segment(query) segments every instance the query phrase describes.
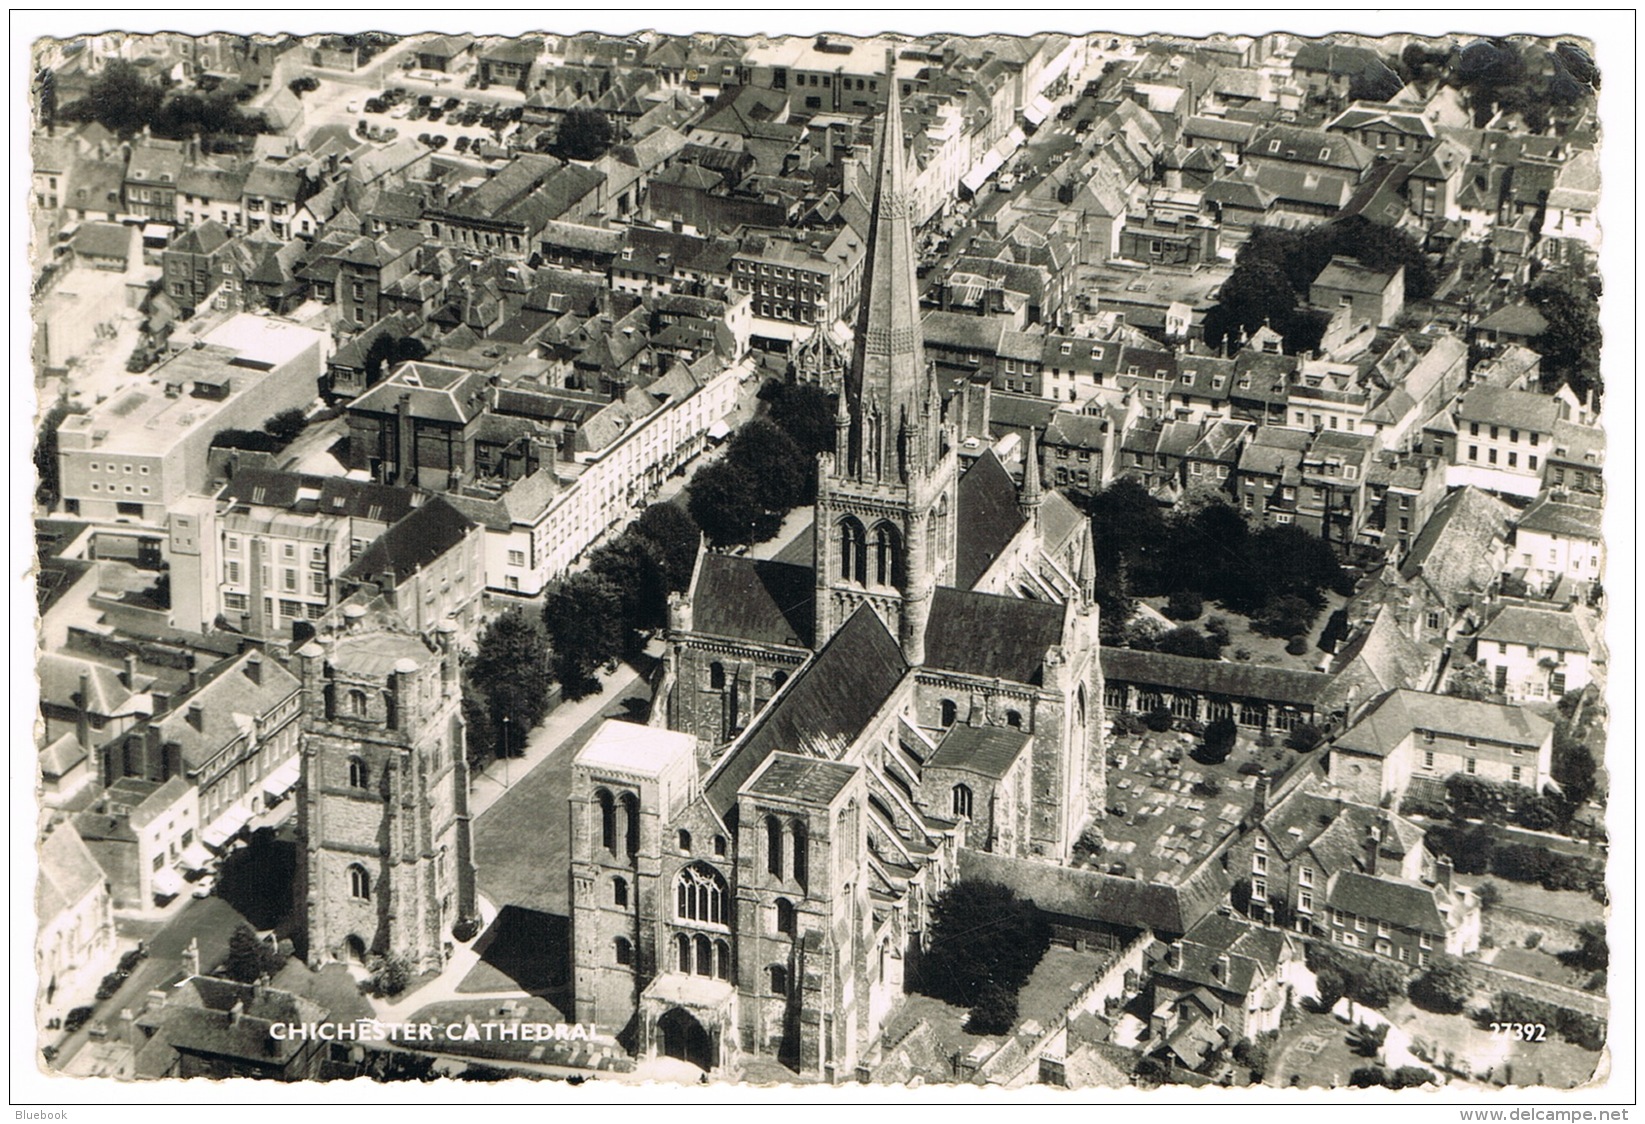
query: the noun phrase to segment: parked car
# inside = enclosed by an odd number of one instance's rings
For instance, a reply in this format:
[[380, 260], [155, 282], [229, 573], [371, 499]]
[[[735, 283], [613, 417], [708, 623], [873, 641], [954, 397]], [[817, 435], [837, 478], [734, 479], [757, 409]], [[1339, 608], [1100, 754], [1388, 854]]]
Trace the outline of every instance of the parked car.
[[195, 885], [192, 891], [192, 898], [197, 899], [203, 899], [209, 897], [214, 892], [215, 884], [215, 877], [207, 876], [200, 879]]
[[454, 97], [447, 97], [443, 104], [443, 108], [448, 111], [458, 108], [462, 104], [461, 99]]
[[465, 152], [468, 148], [471, 142], [471, 138], [465, 134], [458, 136], [453, 145], [454, 152], [459, 153]]

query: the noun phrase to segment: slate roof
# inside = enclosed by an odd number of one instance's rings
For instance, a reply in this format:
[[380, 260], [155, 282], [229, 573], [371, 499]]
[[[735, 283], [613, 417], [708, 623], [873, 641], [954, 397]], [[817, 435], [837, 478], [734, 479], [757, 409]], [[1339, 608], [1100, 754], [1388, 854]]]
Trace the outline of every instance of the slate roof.
[[1333, 877], [1328, 887], [1327, 900], [1332, 908], [1370, 919], [1387, 922], [1405, 929], [1426, 933], [1443, 934], [1447, 930], [1440, 916], [1434, 889], [1416, 882], [1344, 870]]
[[462, 541], [477, 524], [457, 510], [441, 496], [437, 495], [392, 526], [366, 549], [340, 576], [340, 580], [373, 581], [379, 574], [392, 573], [400, 582], [432, 563]]
[[36, 672], [39, 678], [41, 702], [72, 708], [80, 689], [80, 675], [88, 674], [90, 697], [86, 701], [88, 713], [103, 716], [114, 716], [130, 702], [132, 691], [122, 683], [120, 672], [98, 663], [57, 652], [49, 651], [41, 654], [36, 664]]
[[1330, 169], [1357, 177], [1374, 163], [1374, 157], [1366, 148], [1350, 137], [1295, 125], [1271, 125], [1258, 134], [1247, 148], [1248, 156], [1278, 159]]
[[1521, 605], [1507, 605], [1477, 634], [1478, 641], [1515, 643], [1572, 652], [1589, 652], [1591, 645], [1580, 624], [1572, 612]]
[[1206, 864], [1180, 885], [1142, 882], [1138, 879], [1109, 875], [1090, 870], [975, 851], [968, 848], [960, 851], [960, 877], [1005, 882], [1043, 911], [1133, 929], [1149, 928], [1161, 934], [1181, 935], [1213, 911], [1229, 887], [1217, 863]]
[[972, 773], [995, 780], [1001, 779], [1031, 743], [1032, 737], [1025, 731], [1009, 727], [975, 726], [959, 723], [951, 727], [926, 765], [925, 769], [949, 769]]
[[[245, 734], [249, 720], [268, 714], [274, 707], [300, 689], [300, 681], [274, 659], [251, 650], [239, 657], [227, 660], [213, 669], [209, 679], [188, 696], [175, 700], [173, 709], [146, 724], [159, 726], [161, 742], [179, 744], [183, 760], [191, 771], [204, 767], [227, 746]], [[199, 729], [188, 719], [191, 708], [199, 706]], [[128, 732], [127, 737], [144, 737], [145, 725]], [[259, 659], [257, 674], [259, 681], [253, 681], [250, 664]]]
[[74, 252], [87, 257], [129, 259], [132, 241], [131, 228], [121, 224], [102, 222], [84, 222], [76, 232], [71, 242]]
[[1553, 728], [1547, 720], [1524, 708], [1409, 690], [1395, 690], [1380, 698], [1367, 713], [1334, 740], [1332, 751], [1345, 750], [1386, 758], [1415, 730], [1430, 730], [1456, 737], [1471, 737], [1491, 742], [1537, 749]]
[[310, 1025], [322, 1021], [328, 1013], [321, 1005], [288, 992], [197, 975], [186, 982], [159, 1011], [143, 1016], [145, 1022], [157, 1022], [161, 1029], [155, 1034], [179, 1052], [242, 1059], [260, 1066], [275, 1067], [286, 1065], [306, 1044], [293, 1037], [278, 1039], [271, 1033], [273, 1025]]
[[856, 766], [778, 751], [769, 757], [766, 763], [743, 789], [748, 794], [822, 805], [830, 803], [860, 769]]
[[958, 481], [957, 526], [964, 528], [957, 541], [955, 584], [962, 589], [970, 589], [1008, 546], [1025, 522], [1019, 509], [1017, 485], [991, 449], [977, 459]]
[[759, 715], [752, 725], [715, 767], [705, 783], [705, 794], [716, 814], [724, 818], [736, 801], [738, 791], [759, 766], [774, 753], [785, 752], [832, 760], [842, 757], [898, 685], [908, 669], [899, 646], [871, 606], [861, 605], [832, 638]]
[[40, 845], [38, 851], [39, 868], [35, 891], [35, 907], [38, 925], [42, 927], [54, 920], [65, 910], [76, 905], [105, 880], [104, 872], [72, 825], [64, 823], [51, 832]]
[[1603, 510], [1598, 507], [1580, 504], [1559, 502], [1547, 495], [1530, 507], [1517, 523], [1518, 529], [1596, 540], [1602, 539]]
[[810, 648], [814, 635], [813, 608], [816, 594], [814, 570], [807, 566], [714, 553], [702, 554], [694, 592], [693, 632], [749, 640], [760, 643]]
[[1334, 257], [1313, 281], [1311, 285], [1337, 290], [1375, 295], [1382, 295], [1393, 282], [1394, 275], [1377, 271], [1361, 265], [1352, 258]]
[[1257, 699], [1286, 704], [1318, 706], [1330, 684], [1330, 676], [1322, 673], [1269, 667], [1253, 664], [1208, 660], [1123, 648], [1104, 647], [1100, 655], [1105, 680], [1178, 689], [1233, 698]]
[[939, 586], [934, 592], [926, 636], [926, 667], [1038, 686], [1042, 679], [1042, 667], [1048, 647], [1063, 643], [1064, 606], [1053, 603]]
[[[1281, 930], [1261, 928], [1231, 917], [1212, 915], [1195, 925], [1179, 943], [1180, 965], [1173, 967], [1163, 962], [1153, 965], [1153, 974], [1242, 997], [1248, 995], [1254, 986], [1277, 973], [1286, 938]], [[1227, 974], [1220, 974], [1221, 958], [1228, 955]]]
[[1548, 323], [1541, 313], [1527, 304], [1511, 303], [1496, 310], [1477, 323], [1476, 330], [1501, 332], [1526, 337], [1537, 337], [1547, 330]]
[[1494, 560], [1494, 545], [1506, 537], [1510, 509], [1497, 498], [1469, 485], [1445, 497], [1425, 523], [1398, 572], [1407, 582], [1421, 575], [1431, 587], [1446, 597], [1486, 590], [1497, 575]]

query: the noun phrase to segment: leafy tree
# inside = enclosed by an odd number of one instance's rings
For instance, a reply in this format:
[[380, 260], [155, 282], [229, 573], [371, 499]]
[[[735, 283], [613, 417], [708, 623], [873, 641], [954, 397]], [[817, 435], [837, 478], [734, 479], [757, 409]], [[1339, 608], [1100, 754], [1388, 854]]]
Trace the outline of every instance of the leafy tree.
[[1268, 1067], [1273, 1039], [1270, 1035], [1261, 1035], [1256, 1038], [1243, 1038], [1235, 1044], [1232, 1053], [1235, 1061], [1249, 1070], [1254, 1081], [1260, 1081]]
[[688, 512], [714, 546], [724, 546], [762, 541], [775, 532], [761, 499], [759, 485], [742, 466], [727, 457], [707, 465], [697, 471], [691, 480]]
[[1411, 982], [1408, 993], [1414, 1004], [1425, 1009], [1444, 1014], [1454, 1014], [1462, 1011], [1472, 994], [1473, 983], [1466, 968], [1461, 961], [1449, 955], [1439, 954], [1432, 959], [1426, 971]]
[[1391, 1089], [1418, 1088], [1437, 1083], [1434, 1073], [1424, 1067], [1414, 1066], [1400, 1066], [1386, 1076], [1384, 1084]]
[[1490, 909], [1501, 902], [1501, 889], [1495, 882], [1488, 880], [1479, 885], [1476, 890], [1477, 897], [1482, 909]]
[[650, 505], [631, 528], [632, 533], [647, 538], [656, 546], [668, 591], [683, 591], [688, 587], [695, 564], [702, 533], [686, 509], [678, 504], [666, 501]]
[[1577, 931], [1579, 945], [1570, 955], [1571, 962], [1580, 968], [1590, 971], [1607, 970], [1609, 965], [1609, 953], [1607, 933], [1603, 922], [1589, 921], [1581, 924]]
[[524, 744], [526, 734], [540, 722], [547, 711], [554, 676], [548, 642], [542, 623], [519, 608], [511, 608], [485, 625], [479, 635], [470, 670], [471, 679], [483, 689], [492, 733], [503, 728], [505, 718], [511, 731], [510, 745], [503, 748], [511, 754]]
[[977, 996], [970, 1009], [965, 1026], [967, 1033], [982, 1035], [999, 1035], [1009, 1033], [1015, 1025], [1018, 1013], [1018, 997], [1015, 989], [1006, 987], [993, 980], [986, 980], [978, 987]]
[[1581, 806], [1594, 794], [1597, 781], [1597, 766], [1592, 753], [1586, 743], [1577, 739], [1572, 730], [1568, 719], [1561, 719], [1556, 725], [1553, 744], [1551, 774], [1555, 782], [1559, 784], [1567, 801], [1573, 809]]
[[1450, 696], [1473, 700], [1486, 700], [1495, 692], [1486, 664], [1475, 662], [1463, 662], [1458, 664], [1448, 677], [1444, 693]]
[[769, 420], [757, 418], [739, 429], [731, 440], [726, 459], [735, 462], [755, 482], [758, 496], [765, 509], [771, 512], [783, 512], [814, 499], [815, 475], [806, 456], [787, 432]]
[[1349, 1043], [1354, 1052], [1362, 1057], [1373, 1058], [1380, 1052], [1386, 1040], [1388, 1029], [1386, 1024], [1375, 1027], [1360, 1022], [1348, 1033]]
[[806, 383], [779, 383], [769, 402], [769, 419], [789, 435], [804, 454], [811, 456], [833, 450], [835, 442], [835, 414], [837, 406], [836, 396], [826, 394], [820, 387]]
[[1226, 760], [1237, 744], [1237, 727], [1232, 718], [1225, 717], [1214, 720], [1207, 726], [1201, 751], [1201, 760], [1214, 765]]
[[1298, 752], [1310, 752], [1318, 747], [1324, 740], [1324, 735], [1318, 727], [1311, 723], [1302, 722], [1295, 725], [1289, 733], [1285, 742], [1286, 746]]
[[302, 408], [293, 407], [277, 413], [265, 420], [262, 426], [263, 430], [283, 445], [288, 445], [293, 441], [307, 428], [308, 420]]
[[64, 115], [73, 119], [97, 121], [110, 130], [127, 138], [154, 121], [164, 98], [163, 91], [156, 85], [147, 81], [133, 62], [111, 59], [101, 73], [91, 82], [83, 101], [65, 109]]
[[1213, 638], [1189, 625], [1181, 625], [1158, 636], [1138, 637], [1133, 643], [1133, 647], [1197, 659], [1218, 659], [1221, 650]]
[[1543, 389], [1556, 390], [1563, 383], [1568, 383], [1579, 396], [1603, 390], [1600, 366], [1602, 331], [1599, 319], [1599, 282], [1596, 274], [1584, 277], [1561, 271], [1543, 274], [1525, 295], [1547, 322], [1547, 329], [1530, 344], [1542, 357]]
[[466, 758], [471, 769], [481, 768], [496, 757], [496, 738], [492, 723], [489, 701], [483, 689], [476, 684], [468, 669], [470, 659], [465, 659], [461, 682], [461, 703], [464, 728]]
[[1399, 93], [1404, 84], [1393, 68], [1379, 62], [1377, 66], [1355, 75], [1351, 78], [1348, 96], [1349, 100], [1387, 101]]
[[1330, 1011], [1347, 992], [1347, 983], [1342, 973], [1334, 967], [1323, 967], [1315, 972], [1317, 1000], [1320, 1010]]
[[397, 996], [404, 992], [412, 978], [411, 964], [404, 957], [397, 954], [390, 954], [383, 957], [377, 965], [370, 982], [371, 989], [375, 995], [389, 997]]
[[384, 333], [376, 337], [368, 348], [364, 363], [365, 380], [368, 387], [375, 385], [383, 376], [386, 368], [391, 370], [403, 362], [423, 360], [429, 353], [429, 348], [419, 339], [413, 336], [401, 337]]
[[613, 542], [594, 551], [588, 562], [588, 570], [609, 580], [622, 597], [622, 619], [626, 634], [625, 642], [632, 644], [638, 631], [662, 626], [666, 621], [667, 576], [661, 552], [651, 538], [626, 532]]
[[1169, 731], [1174, 722], [1174, 716], [1168, 707], [1162, 705], [1154, 708], [1144, 717], [1144, 722], [1148, 729], [1158, 733]]
[[545, 597], [544, 618], [551, 642], [555, 675], [562, 685], [564, 698], [572, 699], [584, 697], [599, 687], [593, 672], [617, 658], [623, 650], [624, 632], [622, 595], [607, 578], [585, 571], [575, 572], [549, 589]]
[[966, 1008], [982, 1005], [991, 998], [990, 988], [1005, 989], [1014, 997], [1050, 946], [1050, 926], [1031, 902], [1020, 898], [1008, 885], [965, 878], [950, 885], [932, 906], [929, 951], [922, 960], [918, 990]]
[[1173, 620], [1184, 621], [1195, 621], [1203, 614], [1203, 600], [1199, 593], [1191, 590], [1177, 590], [1171, 594], [1163, 611], [1165, 616]]
[[49, 510], [55, 507], [60, 495], [61, 484], [58, 451], [58, 430], [67, 416], [84, 411], [70, 405], [66, 398], [59, 398], [42, 418], [34, 451], [34, 462], [38, 477], [35, 494], [36, 503]]
[[610, 148], [615, 139], [615, 132], [610, 121], [602, 111], [586, 107], [574, 107], [565, 114], [560, 123], [553, 151], [564, 160], [595, 161]]
[[224, 971], [229, 978], [242, 983], [253, 983], [266, 975], [272, 976], [282, 965], [284, 958], [274, 949], [262, 942], [251, 927], [242, 922], [231, 933], [227, 959], [224, 965]]
[[1262, 634], [1275, 637], [1303, 635], [1311, 628], [1320, 611], [1301, 596], [1287, 594], [1278, 598], [1264, 606], [1252, 620], [1252, 628]]

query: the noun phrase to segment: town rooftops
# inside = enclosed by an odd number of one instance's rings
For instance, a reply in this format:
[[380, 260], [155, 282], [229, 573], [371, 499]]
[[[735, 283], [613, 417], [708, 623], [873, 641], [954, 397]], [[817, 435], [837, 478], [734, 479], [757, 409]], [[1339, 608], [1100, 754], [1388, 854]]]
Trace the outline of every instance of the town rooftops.
[[1548, 322], [1539, 311], [1527, 304], [1515, 302], [1503, 306], [1480, 320], [1475, 330], [1501, 333], [1528, 338], [1539, 336], [1548, 329]]
[[69, 243], [76, 254], [87, 257], [96, 258], [128, 260], [132, 249], [132, 228], [121, 224], [105, 222], [83, 222]]
[[366, 392], [349, 405], [350, 410], [389, 413], [397, 412], [402, 397], [408, 397], [408, 412], [416, 418], [465, 424], [483, 409], [475, 395], [487, 384], [484, 376], [460, 367], [424, 362], [406, 362], [395, 370], [392, 376]]
[[1553, 731], [1549, 721], [1524, 708], [1403, 689], [1388, 692], [1332, 743], [1333, 752], [1342, 751], [1387, 757], [1416, 731], [1423, 730], [1454, 737], [1534, 749], [1539, 747]]
[[[190, 772], [204, 768], [228, 745], [252, 732], [253, 722], [274, 710], [276, 706], [300, 690], [300, 681], [278, 662], [255, 649], [218, 665], [208, 680], [195, 691], [174, 701], [174, 709], [149, 721], [159, 729], [161, 743], [176, 743]], [[126, 736], [141, 736], [141, 726]]]

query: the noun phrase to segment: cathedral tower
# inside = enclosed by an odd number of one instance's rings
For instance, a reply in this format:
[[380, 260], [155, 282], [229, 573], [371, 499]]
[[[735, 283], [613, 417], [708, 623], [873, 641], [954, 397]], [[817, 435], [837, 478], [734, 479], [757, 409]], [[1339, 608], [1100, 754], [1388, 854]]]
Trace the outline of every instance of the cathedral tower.
[[820, 457], [815, 539], [816, 645], [821, 647], [861, 603], [869, 603], [898, 637], [906, 659], [915, 666], [924, 663], [925, 632], [935, 585], [954, 581], [957, 442], [945, 423], [936, 381], [924, 357], [918, 295], [911, 194], [908, 188], [899, 92], [888, 61], [889, 96], [874, 163], [874, 189], [862, 287], [850, 365], [846, 373], [834, 453]]

